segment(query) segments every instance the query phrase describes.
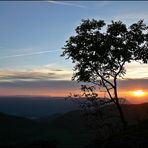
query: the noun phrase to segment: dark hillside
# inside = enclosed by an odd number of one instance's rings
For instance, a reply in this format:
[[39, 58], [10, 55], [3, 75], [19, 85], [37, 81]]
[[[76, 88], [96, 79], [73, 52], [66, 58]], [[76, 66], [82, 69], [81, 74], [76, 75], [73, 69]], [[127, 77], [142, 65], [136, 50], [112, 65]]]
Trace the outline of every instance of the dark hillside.
[[[0, 146], [12, 146], [22, 148], [20, 147], [26, 146], [27, 148], [31, 145], [35, 145], [39, 142], [41, 145], [45, 143], [47, 144], [46, 146], [52, 145], [57, 146], [60, 148], [67, 148], [71, 147], [76, 148], [83, 148], [90, 143], [92, 147], [95, 142], [95, 146], [98, 145], [98, 140], [92, 143], [91, 142], [94, 137], [94, 133], [89, 128], [85, 126], [86, 122], [83, 117], [80, 111], [76, 110], [77, 111], [71, 111], [61, 115], [57, 114], [48, 118], [41, 118], [38, 120], [33, 120], [21, 117], [14, 116], [5, 114], [0, 112]], [[143, 144], [146, 140], [148, 133], [148, 121], [147, 123], [148, 115], [148, 103], [136, 105], [123, 105], [123, 107], [126, 117], [130, 124], [127, 131], [123, 135], [119, 135], [114, 137], [111, 137], [108, 141], [109, 145], [115, 145], [117, 148], [119, 141], [115, 144], [114, 142], [119, 140], [121, 143], [125, 141], [128, 144], [135, 142], [133, 141], [134, 139], [137, 143], [139, 139], [138, 145]], [[117, 113], [115, 108], [111, 105], [104, 108], [106, 112], [112, 114], [116, 115]], [[126, 140], [129, 139], [130, 141]]]
[[31, 139], [31, 138], [35, 139], [40, 136], [38, 135], [41, 131], [42, 133], [42, 126], [41, 126], [37, 123], [31, 120], [26, 118], [20, 117], [9, 115], [2, 113], [0, 113], [0, 144], [7, 143], [15, 143]]
[[65, 101], [65, 98], [61, 97], [43, 97], [19, 96], [11, 96], [9, 97], [0, 97], [0, 112], [3, 112], [7, 114], [19, 116], [35, 119], [36, 118], [38, 118], [50, 116], [54, 114], [65, 113], [77, 109], [77, 104], [70, 100], [69, 101]]
[[67, 113], [64, 113], [66, 114], [60, 116], [55, 119], [56, 120], [51, 121], [50, 125], [54, 127], [55, 128], [60, 128], [71, 129], [75, 129], [79, 128], [80, 129], [84, 128], [84, 125], [81, 113], [78, 109], [77, 111], [71, 111]]
[[[78, 128], [83, 129], [85, 124], [85, 121], [83, 116], [79, 110], [75, 110], [77, 111], [71, 111], [60, 116], [55, 119], [56, 120], [51, 121], [51, 125], [58, 128], [64, 128], [69, 129], [73, 128], [74, 129]], [[144, 103], [142, 104], [130, 104], [122, 105], [126, 119], [130, 125], [133, 124], [135, 124], [142, 121], [143, 120], [148, 119], [148, 103]], [[110, 115], [114, 116], [112, 117], [117, 117], [119, 120], [118, 113], [118, 112], [115, 106], [113, 105], [108, 106], [104, 107], [105, 114]], [[111, 119], [114, 120], [114, 118]]]
[[126, 131], [123, 133], [118, 134], [109, 138], [104, 141], [102, 141], [98, 139], [96, 139], [90, 142], [86, 148], [147, 148], [148, 146], [148, 120], [144, 120], [144, 121], [137, 125], [128, 127]]

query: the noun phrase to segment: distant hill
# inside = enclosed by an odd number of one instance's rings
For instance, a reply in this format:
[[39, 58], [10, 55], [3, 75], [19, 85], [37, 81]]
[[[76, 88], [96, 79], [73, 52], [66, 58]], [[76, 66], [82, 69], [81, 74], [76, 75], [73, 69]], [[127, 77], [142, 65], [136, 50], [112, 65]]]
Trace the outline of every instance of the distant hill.
[[75, 130], [76, 129], [83, 129], [84, 127], [84, 121], [80, 111], [78, 110], [74, 111], [71, 111], [67, 113], [65, 113], [65, 114], [58, 117], [54, 120], [51, 121], [50, 125], [55, 128], [71, 129]]
[[72, 101], [71, 100], [65, 101], [65, 98], [63, 97], [40, 97], [22, 96], [12, 96], [8, 97], [0, 97], [0, 112], [2, 112], [13, 115], [25, 117], [32, 118], [37, 118], [46, 117], [54, 114], [58, 114], [65, 113], [69, 111], [76, 110], [78, 105]]
[[[78, 110], [74, 110], [76, 111], [71, 111], [64, 114], [56, 118], [55, 120], [51, 121], [51, 124], [56, 127], [59, 128], [74, 128], [72, 129], [80, 128], [84, 128], [85, 122], [85, 121], [80, 111]], [[142, 121], [143, 120], [148, 119], [148, 103], [144, 103], [142, 104], [130, 104], [122, 105], [123, 110], [127, 121], [131, 124], [134, 124]], [[107, 115], [108, 114], [113, 115], [113, 117], [119, 115], [117, 110], [116, 107], [117, 106], [111, 105], [103, 108], [106, 108], [104, 109]], [[111, 119], [114, 120], [114, 119], [115, 118]]]
[[131, 104], [123, 105], [123, 110], [126, 118], [129, 122], [136, 123], [140, 122], [145, 119], [148, 119], [148, 103], [143, 103], [141, 104]]
[[[70, 148], [68, 147], [74, 148], [78, 148], [85, 145], [86, 141], [88, 140], [88, 136], [89, 136], [86, 132], [79, 129], [79, 126], [76, 127], [78, 128], [74, 131], [72, 127], [67, 127], [68, 122], [70, 126], [70, 124], [67, 117], [64, 115], [59, 116], [55, 115], [55, 117], [50, 118], [46, 118], [46, 122], [44, 117], [43, 122], [36, 120], [26, 119], [28, 118], [14, 116], [2, 113], [0, 113], [0, 148], [12, 148], [16, 147], [19, 148], [31, 148], [28, 146], [40, 143], [43, 147], [47, 142], [47, 148], [49, 144], [52, 145], [59, 145], [59, 148]], [[65, 127], [61, 126], [62, 127], [59, 127], [60, 121], [63, 125], [62, 121], [66, 121]], [[77, 114], [74, 113], [73, 119], [77, 119]], [[52, 122], [53, 123], [54, 121], [55, 125], [53, 126]], [[71, 111], [69, 114], [71, 117]], [[58, 119], [61, 118], [61, 121]], [[36, 148], [41, 147], [37, 146], [39, 147], [34, 147]], [[76, 120], [75, 123], [77, 122]], [[58, 122], [59, 124], [56, 123]], [[44, 143], [45, 140], [45, 144]]]
[[[13, 144], [28, 143], [34, 141], [42, 140], [45, 141], [57, 141], [59, 148], [81, 148], [87, 145], [92, 139], [94, 135], [93, 134], [88, 128], [83, 125], [85, 125], [85, 121], [79, 110], [74, 110], [76, 111], [72, 111], [62, 114], [57, 114], [48, 117], [49, 118], [40, 118], [40, 120], [33, 120], [22, 117], [20, 117], [9, 115], [4, 113], [0, 113], [0, 146], [3, 145]], [[123, 107], [126, 117], [129, 122], [133, 124], [137, 123], [141, 124], [143, 119], [144, 120], [148, 119], [148, 103], [143, 103], [145, 104], [133, 105], [123, 105]], [[107, 112], [111, 110], [112, 110], [112, 106], [107, 106], [106, 109]], [[131, 135], [133, 135], [133, 133], [131, 130]], [[145, 128], [148, 128], [148, 127], [145, 126]], [[141, 126], [140, 129], [141, 131]]]
[[19, 127], [23, 125], [28, 126], [26, 125], [30, 124], [28, 125], [33, 124], [36, 123], [32, 120], [27, 119], [27, 118], [15, 116], [13, 115], [9, 115], [5, 113], [0, 112], [0, 127], [3, 126], [11, 126], [9, 125]]
[[[14, 116], [3, 113], [0, 113], [0, 144], [7, 143], [15, 143], [20, 142], [25, 140], [29, 140], [29, 138], [37, 137], [37, 135], [35, 135], [37, 129], [40, 129], [41, 127], [40, 125], [32, 120], [30, 120], [26, 118]], [[39, 133], [39, 130], [38, 131]]]

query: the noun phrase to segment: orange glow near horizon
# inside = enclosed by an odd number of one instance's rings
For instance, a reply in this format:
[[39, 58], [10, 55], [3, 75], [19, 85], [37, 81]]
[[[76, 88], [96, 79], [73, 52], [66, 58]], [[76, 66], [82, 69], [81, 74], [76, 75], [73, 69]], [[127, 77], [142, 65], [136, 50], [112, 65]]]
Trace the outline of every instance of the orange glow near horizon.
[[[61, 97], [67, 97], [71, 91], [72, 94], [78, 94], [82, 92], [78, 89], [60, 89], [40, 89], [20, 88], [14, 89], [16, 88], [0, 88], [0, 96], [12, 96], [19, 95], [34, 96], [38, 96]], [[148, 102], [148, 90], [144, 89], [134, 89], [134, 88], [130, 90], [120, 89], [119, 92], [119, 97], [122, 97], [128, 100], [129, 102], [134, 103], [141, 103]], [[103, 97], [105, 96], [108, 97], [107, 93], [104, 94], [104, 91], [102, 94], [102, 92], [98, 94], [100, 95], [98, 96]]]
[[77, 91], [79, 90], [75, 90], [67, 89], [69, 90], [61, 89], [57, 90], [59, 89], [52, 90], [44, 89], [31, 89], [27, 88], [29, 89], [25, 88], [25, 89], [20, 88], [14, 89], [16, 88], [1, 88], [0, 91], [0, 96], [20, 96], [18, 95], [23, 96], [21, 95], [28, 96], [45, 96], [49, 97], [47, 96], [52, 97], [64, 97], [68, 96], [70, 92], [75, 93], [79, 92]]
[[144, 97], [145, 96], [145, 92], [142, 90], [135, 90], [137, 91], [133, 91], [133, 95], [136, 97]]
[[142, 89], [132, 89], [134, 90], [129, 90], [125, 91], [127, 90], [122, 90], [120, 94], [119, 92], [120, 96], [122, 96], [128, 100], [129, 102], [134, 103], [141, 103], [148, 102], [148, 90]]

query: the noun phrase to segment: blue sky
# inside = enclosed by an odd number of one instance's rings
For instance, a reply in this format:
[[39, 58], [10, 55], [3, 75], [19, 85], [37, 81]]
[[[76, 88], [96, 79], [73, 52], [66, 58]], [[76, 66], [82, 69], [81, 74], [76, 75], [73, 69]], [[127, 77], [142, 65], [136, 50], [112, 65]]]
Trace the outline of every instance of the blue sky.
[[[62, 52], [61, 48], [64, 46], [65, 42], [70, 36], [75, 34], [74, 30], [80, 23], [82, 19], [92, 18], [105, 20], [106, 23], [110, 23], [111, 20], [121, 20], [128, 25], [138, 21], [140, 19], [144, 19], [148, 25], [148, 8], [147, 10], [148, 3], [147, 1], [143, 2], [139, 1], [124, 1], [120, 2], [116, 1], [42, 1], [30, 2], [16, 1], [14, 2], [8, 1], [4, 2], [0, 2], [0, 81], [4, 82], [13, 81], [13, 82], [17, 81], [38, 80], [69, 80], [71, 79], [73, 64], [72, 66], [71, 61], [67, 60], [59, 56]], [[133, 68], [136, 72], [137, 66], [142, 69], [142, 73], [140, 73], [138, 78], [142, 78], [146, 77], [146, 70], [148, 70], [147, 66], [142, 67], [136, 64], [134, 62], [133, 65], [129, 65], [127, 72], [127, 77], [133, 77]]]
[[[61, 47], [63, 47], [65, 42], [69, 36], [74, 34], [74, 28], [80, 24], [80, 20], [86, 18], [91, 18], [102, 19], [109, 23], [112, 20], [118, 20], [120, 19], [129, 24], [137, 21], [144, 18], [147, 23], [148, 17], [147, 2], [130, 2], [126, 1], [122, 2], [113, 2], [111, 1], [107, 2], [103, 1], [95, 2], [89, 2], [91, 1], [83, 2], [79, 1], [79, 2], [66, 1], [48, 2], [47, 1], [41, 2], [6, 2], [0, 2], [0, 35], [1, 33], [0, 40], [0, 68], [18, 68], [30, 66], [34, 67], [53, 63], [59, 65], [69, 65], [70, 62], [63, 60], [65, 59], [58, 56], [61, 54]], [[37, 55], [27, 56], [18, 57], [14, 58], [13, 55], [24, 54], [28, 54], [50, 50], [54, 52]], [[13, 56], [9, 58], [2, 58], [9, 56]]]

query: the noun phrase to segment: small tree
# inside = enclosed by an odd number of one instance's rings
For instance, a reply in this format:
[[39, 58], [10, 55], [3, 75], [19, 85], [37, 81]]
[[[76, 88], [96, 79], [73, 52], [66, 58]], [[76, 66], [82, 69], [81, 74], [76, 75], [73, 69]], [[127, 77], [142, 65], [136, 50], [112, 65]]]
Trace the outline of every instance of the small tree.
[[[77, 94], [72, 94], [70, 93], [69, 97], [65, 98], [68, 99], [70, 99], [79, 105], [79, 106], [81, 110], [81, 114], [85, 122], [85, 125], [93, 131], [95, 138], [99, 138], [100, 141], [107, 139], [112, 135], [116, 134], [121, 131], [121, 127], [122, 128], [119, 123], [118, 116], [114, 111], [114, 107], [112, 106], [108, 106], [108, 104], [112, 103], [112, 100], [106, 97], [99, 97], [98, 93], [96, 93], [96, 87], [87, 85], [81, 85], [81, 93]], [[123, 103], [124, 99], [122, 98], [120, 98], [120, 102], [122, 101]]]
[[75, 29], [76, 35], [70, 37], [63, 49], [64, 50], [62, 56], [67, 56], [67, 59], [71, 58], [73, 63], [75, 63], [74, 72], [72, 80], [77, 80], [78, 82], [82, 81], [83, 82], [89, 82], [104, 89], [108, 94], [108, 95], [111, 100], [116, 106], [119, 112], [121, 121], [122, 121], [124, 127], [126, 127], [127, 123], [124, 116], [119, 100], [117, 86], [117, 79], [122, 77], [126, 72], [125, 68], [125, 64], [137, 59], [138, 59], [139, 51], [142, 46], [145, 46], [145, 39], [143, 38], [143, 34], [144, 28], [139, 26], [143, 26], [143, 20], [131, 25], [128, 29], [121, 21], [114, 22], [113, 20], [107, 27], [103, 20], [96, 20], [92, 19], [92, 20], [86, 19], [88, 20], [82, 20], [82, 23]]

